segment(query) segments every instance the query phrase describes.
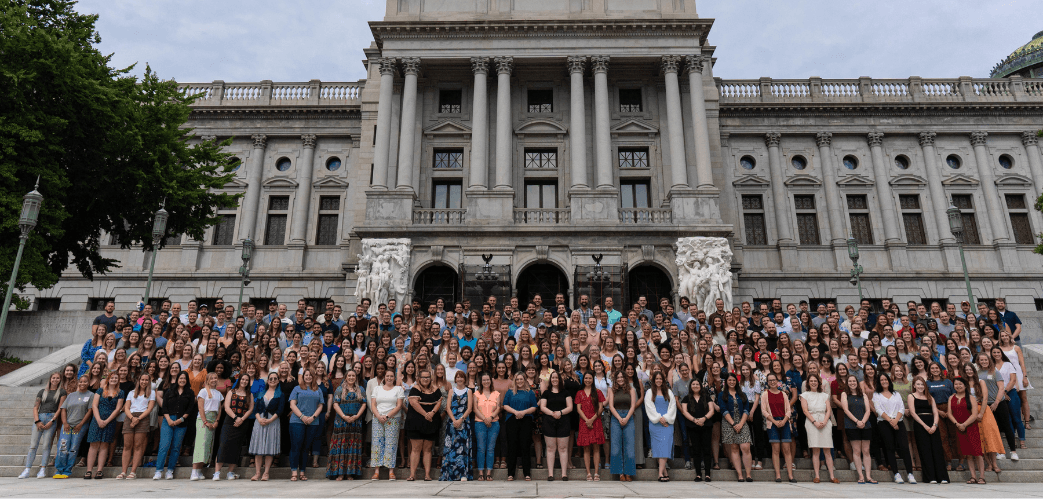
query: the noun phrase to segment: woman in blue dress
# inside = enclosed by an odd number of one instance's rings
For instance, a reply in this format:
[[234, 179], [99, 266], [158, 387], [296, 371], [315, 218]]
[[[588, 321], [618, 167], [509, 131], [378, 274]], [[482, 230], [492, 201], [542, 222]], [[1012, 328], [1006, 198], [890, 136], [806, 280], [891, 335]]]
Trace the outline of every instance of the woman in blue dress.
[[473, 470], [471, 458], [472, 453], [471, 426], [468, 419], [473, 409], [470, 390], [467, 386], [467, 374], [463, 371], [457, 371], [448, 413], [440, 481], [467, 481], [473, 479]]
[[107, 331], [105, 326], [100, 324], [92, 326], [92, 338], [87, 341], [81, 351], [81, 362], [77, 376], [77, 379], [85, 374], [93, 364], [97, 351], [102, 348]]
[[667, 460], [672, 457], [674, 428], [673, 424], [675, 420], [677, 407], [675, 398], [667, 382], [664, 374], [660, 371], [656, 371], [651, 378], [651, 385], [645, 395], [645, 409], [647, 416], [651, 441], [651, 457], [658, 460], [659, 482], [668, 482], [670, 478], [666, 468]]
[[[97, 396], [93, 401], [93, 414], [86, 440], [90, 444], [88, 453], [86, 478], [101, 479], [103, 475], [103, 468], [107, 460], [109, 443], [114, 441], [116, 434], [116, 425], [114, 421], [122, 411], [125, 394], [119, 387], [119, 377], [114, 375], [108, 377], [103, 387], [97, 390]], [[91, 477], [91, 471], [96, 463], [97, 471]]]
[[329, 446], [329, 455], [327, 477], [341, 480], [346, 476], [348, 480], [353, 480], [355, 476], [362, 474], [363, 460], [363, 431], [365, 427], [365, 414], [366, 405], [364, 393], [357, 383], [357, 375], [354, 370], [348, 370], [333, 399], [333, 407], [336, 413], [332, 435]]

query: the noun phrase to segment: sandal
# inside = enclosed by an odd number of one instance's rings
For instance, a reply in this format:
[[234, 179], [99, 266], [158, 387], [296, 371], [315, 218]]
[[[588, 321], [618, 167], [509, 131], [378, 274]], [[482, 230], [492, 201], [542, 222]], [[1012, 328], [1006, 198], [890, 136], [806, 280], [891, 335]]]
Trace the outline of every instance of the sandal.
[[258, 481], [259, 479], [259, 475], [255, 474], [250, 479], [250, 481]]
[[131, 480], [137, 479], [136, 478], [136, 474], [132, 472], [128, 474], [127, 473], [126, 479]]
[[587, 473], [586, 477], [586, 481], [591, 482], [589, 481], [593, 481], [593, 477], [592, 477], [591, 473]]
[[600, 476], [600, 474], [595, 474], [593, 478], [593, 481], [601, 481]]
[[983, 478], [978, 478], [977, 480], [977, 484], [985, 485], [986, 483], [985, 479]]
[[[298, 481], [298, 476], [294, 474], [295, 475], [291, 475], [290, 480], [291, 481]], [[375, 477], [374, 480], [376, 479]]]
[[92, 477], [92, 472], [88, 471], [84, 474], [83, 478], [86, 479], [91, 479]]
[[513, 481], [516, 479], [512, 476], [508, 476], [506, 481], [511, 482], [509, 481]]
[[973, 478], [968, 479], [966, 483], [969, 484], [976, 484], [978, 483], [976, 479], [972, 477]]
[[531, 477], [530, 476], [526, 476], [525, 479], [526, 482], [531, 481]]
[[120, 480], [122, 480], [126, 478], [126, 475], [123, 473], [119, 473], [115, 478], [115, 479]]
[[415, 481], [415, 478], [412, 476], [411, 476], [407, 478], [406, 481]]
[[[864, 484], [866, 483], [864, 479], [859, 479], [857, 482], [857, 484]], [[839, 482], [835, 482], [833, 483], [837, 483]]]

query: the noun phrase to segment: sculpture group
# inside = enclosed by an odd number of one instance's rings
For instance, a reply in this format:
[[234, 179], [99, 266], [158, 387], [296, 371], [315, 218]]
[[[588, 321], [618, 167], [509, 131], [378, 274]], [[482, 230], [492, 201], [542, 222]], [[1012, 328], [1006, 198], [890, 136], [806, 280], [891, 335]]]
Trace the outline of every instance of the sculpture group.
[[356, 273], [357, 281], [355, 294], [359, 304], [364, 297], [372, 300], [368, 314], [376, 314], [378, 303], [388, 303], [388, 299], [395, 298], [398, 304], [404, 304], [408, 298], [411, 240], [404, 239], [362, 239], [362, 252], [359, 256], [359, 266]]
[[676, 251], [676, 264], [678, 269], [679, 295], [689, 297], [692, 306], [702, 310], [716, 310], [715, 303], [716, 299], [723, 299], [726, 310], [732, 308], [732, 274], [730, 269], [733, 255], [728, 240], [724, 238], [708, 237], [688, 237], [678, 239], [675, 245]]

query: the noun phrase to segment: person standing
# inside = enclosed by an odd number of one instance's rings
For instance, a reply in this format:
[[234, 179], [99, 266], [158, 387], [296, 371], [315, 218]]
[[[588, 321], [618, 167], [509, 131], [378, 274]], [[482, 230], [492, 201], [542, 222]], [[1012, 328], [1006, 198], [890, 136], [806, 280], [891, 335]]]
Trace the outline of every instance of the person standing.
[[[561, 473], [561, 480], [567, 480], [567, 472], [569, 452], [570, 420], [567, 416], [575, 409], [574, 402], [567, 389], [563, 386], [561, 374], [553, 370], [549, 375], [546, 389], [542, 391], [539, 401], [539, 410], [542, 414], [542, 432], [545, 439], [548, 476], [548, 481], [554, 481], [554, 464], [556, 455], [560, 457]], [[579, 445], [584, 447], [581, 423]], [[585, 449], [584, 456], [589, 461], [589, 456]], [[587, 461], [588, 477], [590, 477], [589, 465]]]
[[208, 373], [204, 385], [196, 396], [198, 415], [196, 422], [196, 435], [193, 456], [193, 470], [190, 480], [195, 481], [204, 479], [203, 470], [212, 458], [213, 442], [221, 413], [221, 409], [224, 396], [217, 388], [218, 380], [218, 373]]
[[[109, 444], [114, 441], [116, 434], [116, 427], [115, 420], [122, 411], [125, 395], [119, 388], [119, 376], [109, 376], [102, 387], [96, 392], [97, 396], [93, 401], [93, 416], [86, 440], [90, 445], [87, 462], [87, 471], [84, 478], [102, 479], [107, 456]], [[97, 472], [91, 477], [91, 469], [97, 465]]]
[[433, 381], [431, 371], [425, 370], [420, 372], [418, 380], [411, 388], [407, 398], [406, 436], [410, 444], [410, 475], [407, 481], [415, 480], [416, 470], [422, 459], [424, 465], [426, 482], [432, 479], [430, 474], [433, 455], [433, 446], [439, 436], [442, 425], [441, 411], [443, 396], [442, 390]]
[[68, 395], [62, 386], [62, 372], [53, 372], [49, 378], [48, 385], [39, 391], [33, 408], [34, 424], [32, 428], [31, 439], [25, 463], [25, 468], [18, 478], [23, 479], [29, 476], [31, 467], [42, 444], [41, 464], [36, 478], [43, 478], [47, 475], [46, 471], [56, 430], [61, 425], [59, 408], [62, 407]]
[[879, 436], [883, 444], [883, 451], [890, 471], [893, 475], [895, 483], [904, 483], [897, 467], [896, 455], [903, 460], [907, 474], [908, 481], [911, 485], [916, 483], [913, 473], [913, 463], [909, 452], [908, 439], [904, 424], [905, 410], [905, 403], [899, 393], [893, 391], [890, 377], [884, 373], [877, 373], [876, 392], [873, 396], [872, 402], [874, 410], [878, 416], [877, 427]]
[[368, 405], [372, 412], [372, 426], [371, 467], [375, 469], [371, 480], [378, 480], [380, 467], [387, 467], [390, 481], [396, 480], [394, 472], [396, 461], [400, 427], [400, 414], [403, 408], [404, 390], [401, 386], [396, 385], [396, 373], [392, 370], [386, 370], [381, 385], [375, 387]]
[[90, 375], [83, 375], [78, 378], [76, 391], [69, 395], [61, 407], [62, 429], [59, 439], [55, 461], [56, 472], [53, 478], [58, 479], [67, 479], [71, 473], [83, 438], [87, 432], [83, 431], [83, 427], [89, 424], [93, 418], [93, 399], [96, 395], [90, 389]]
[[[977, 401], [969, 393], [967, 382], [961, 376], [952, 380], [954, 393], [948, 398], [949, 407], [948, 418], [958, 431], [957, 436], [959, 453], [967, 458], [971, 478], [966, 482], [970, 484], [986, 484], [984, 477], [984, 467], [982, 445], [978, 424], [977, 411]], [[976, 470], [978, 474], [976, 479]]]
[[137, 467], [141, 465], [148, 440], [148, 433], [150, 429], [150, 415], [156, 408], [156, 396], [152, 386], [151, 376], [145, 372], [138, 376], [137, 384], [127, 396], [124, 406], [125, 422], [123, 426], [124, 451], [122, 458], [122, 469], [120, 474], [128, 479], [135, 479]]
[[281, 426], [279, 420], [283, 405], [283, 396], [279, 383], [279, 376], [277, 372], [268, 372], [264, 389], [259, 392], [254, 399], [253, 412], [255, 423], [252, 431], [248, 451], [255, 456], [255, 474], [250, 481], [268, 481], [270, 469], [275, 456], [279, 455], [281, 448]]
[[831, 483], [840, 483], [835, 477], [835, 473], [832, 451], [834, 445], [832, 433], [833, 429], [831, 401], [829, 393], [823, 391], [823, 383], [818, 374], [810, 374], [806, 381], [807, 389], [800, 394], [802, 412], [805, 414], [805, 429], [812, 458], [814, 474], [814, 483], [820, 483], [820, 453], [824, 454]]
[[932, 484], [941, 483], [946, 485], [949, 481], [938, 423], [939, 419], [939, 412], [935, 400], [928, 391], [926, 381], [921, 377], [914, 377], [912, 383], [912, 393], [906, 398], [911, 417], [915, 423], [914, 428], [914, 433], [922, 467], [922, 479]]
[[[693, 459], [695, 473], [694, 482], [712, 481], [711, 473], [712, 461], [710, 454], [711, 447], [710, 442], [712, 432], [712, 418], [714, 414], [714, 403], [710, 400], [710, 396], [703, 388], [701, 380], [697, 377], [690, 380], [688, 386], [688, 394], [681, 399], [679, 407], [685, 424], [690, 454]], [[744, 481], [740, 473], [738, 481]], [[741, 467], [736, 470], [741, 473]]]
[[447, 414], [447, 421], [440, 481], [466, 481], [473, 480], [471, 427], [469, 419], [473, 409], [473, 400], [470, 389], [467, 385], [468, 375], [463, 371], [458, 371], [455, 376], [455, 385], [452, 389]]
[[[587, 473], [587, 481], [600, 481], [600, 468], [599, 447], [605, 443], [602, 414], [604, 399], [602, 393], [595, 385], [595, 373], [589, 372], [583, 374], [582, 387], [577, 393], [575, 399], [575, 406], [580, 419], [576, 444], [583, 448], [584, 462]], [[593, 454], [593, 471], [590, 466], [591, 454]], [[563, 470], [567, 464], [563, 458], [562, 463]], [[559, 441], [559, 449], [562, 443]]]
[[474, 394], [475, 399], [474, 408], [475, 412], [474, 431], [477, 448], [477, 461], [478, 481], [487, 480], [492, 481], [492, 470], [494, 466], [496, 444], [500, 428], [500, 417], [501, 407], [499, 402], [501, 394], [495, 390], [492, 378], [489, 372], [485, 372], [480, 375]]
[[852, 447], [853, 458], [860, 484], [869, 483], [875, 484], [879, 482], [872, 479], [871, 474], [872, 467], [870, 453], [870, 444], [872, 437], [872, 426], [870, 420], [870, 416], [872, 412], [872, 401], [865, 396], [855, 375], [849, 375], [844, 382], [845, 389], [841, 396], [841, 406], [846, 416], [845, 421], [845, 432]]
[[657, 371], [652, 375], [650, 388], [645, 392], [645, 410], [648, 417], [652, 458], [658, 459], [658, 482], [669, 482], [670, 478], [666, 466], [668, 460], [672, 458], [673, 436], [673, 424], [676, 417], [677, 403], [662, 371]]
[[308, 462], [308, 455], [315, 441], [320, 435], [322, 428], [319, 416], [323, 411], [326, 401], [318, 385], [317, 378], [312, 370], [307, 368], [302, 371], [299, 385], [293, 389], [289, 398], [290, 410], [291, 414], [289, 419], [290, 443], [290, 455], [291, 481], [307, 481], [306, 470]]
[[[720, 432], [721, 436], [721, 442], [726, 446], [732, 466], [736, 469], [740, 481], [752, 482], [752, 457], [750, 447], [752, 443], [752, 434], [749, 427], [749, 407], [744, 392], [740, 389], [737, 377], [734, 373], [728, 373], [725, 379], [724, 388], [718, 396], [717, 406], [721, 413], [721, 419], [727, 426], [722, 425]], [[744, 480], [742, 470], [745, 470], [746, 477]]]
[[531, 481], [531, 465], [530, 457], [533, 428], [533, 415], [537, 409], [537, 402], [535, 394], [527, 382], [525, 373], [520, 371], [514, 374], [512, 387], [504, 394], [503, 408], [507, 413], [505, 420], [505, 427], [507, 450], [507, 481], [514, 481], [519, 458], [523, 473], [526, 481]]
[[625, 370], [618, 370], [613, 373], [613, 383], [608, 396], [608, 407], [611, 414], [611, 427], [610, 436], [611, 444], [610, 473], [619, 475], [620, 481], [629, 482], [636, 473], [635, 457], [638, 451], [635, 442], [635, 413], [637, 409], [637, 393], [632, 383], [628, 380]]
[[772, 459], [776, 475], [775, 482], [781, 482], [780, 463], [780, 451], [785, 459], [784, 465], [791, 483], [797, 483], [793, 476], [793, 457], [789, 443], [792, 441], [792, 435], [790, 430], [791, 408], [788, 391], [783, 391], [780, 387], [780, 381], [777, 374], [771, 373], [765, 377], [769, 388], [762, 393], [761, 405], [765, 420], [769, 423], [767, 437], [772, 449]]
[[228, 466], [227, 479], [234, 480], [239, 477], [234, 472], [242, 457], [242, 448], [251, 432], [251, 428], [248, 423], [248, 419], [254, 409], [254, 399], [251, 392], [251, 376], [244, 373], [239, 375], [235, 388], [230, 391], [224, 400], [223, 409], [226, 416], [222, 426], [213, 480], [219, 480], [223, 464]]
[[181, 371], [177, 374], [160, 386], [162, 393], [156, 396], [162, 400], [161, 408], [160, 439], [158, 453], [156, 459], [156, 472], [152, 480], [158, 480], [163, 477], [165, 470], [165, 478], [169, 480], [174, 478], [174, 471], [181, 453], [182, 444], [191, 419], [195, 412], [195, 394], [191, 389], [189, 376], [187, 372]]

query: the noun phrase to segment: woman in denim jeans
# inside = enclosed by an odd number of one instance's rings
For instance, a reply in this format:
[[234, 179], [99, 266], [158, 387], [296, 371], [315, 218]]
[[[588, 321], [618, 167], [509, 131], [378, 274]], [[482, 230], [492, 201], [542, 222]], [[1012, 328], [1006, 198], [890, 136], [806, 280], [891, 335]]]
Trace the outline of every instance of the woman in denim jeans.
[[19, 475], [20, 479], [29, 477], [30, 468], [35, 459], [39, 446], [43, 444], [43, 451], [41, 457], [41, 463], [37, 478], [44, 478], [55, 432], [59, 424], [58, 417], [59, 408], [63, 404], [67, 394], [62, 387], [62, 372], [55, 372], [50, 375], [48, 387], [39, 391], [33, 411], [34, 415], [34, 423], [24, 471]]
[[494, 389], [491, 375], [486, 371], [480, 375], [475, 395], [476, 400], [474, 430], [477, 442], [477, 481], [492, 480], [492, 470], [494, 466], [494, 452], [500, 427], [499, 416], [501, 411], [500, 398], [501, 394]]
[[156, 460], [156, 471], [153, 479], [158, 481], [165, 470], [165, 476], [168, 480], [173, 479], [175, 467], [181, 452], [183, 440], [195, 411], [195, 394], [191, 388], [189, 375], [187, 371], [180, 371], [172, 382], [163, 387], [162, 394], [159, 398], [162, 400], [162, 419], [160, 427], [160, 438], [159, 449]]
[[55, 463], [56, 473], [53, 478], [58, 479], [65, 479], [69, 477], [76, 459], [81, 442], [86, 435], [85, 426], [91, 421], [92, 415], [91, 408], [95, 394], [89, 390], [90, 378], [87, 374], [80, 377], [77, 383], [77, 391], [67, 396], [61, 407], [62, 426]]

